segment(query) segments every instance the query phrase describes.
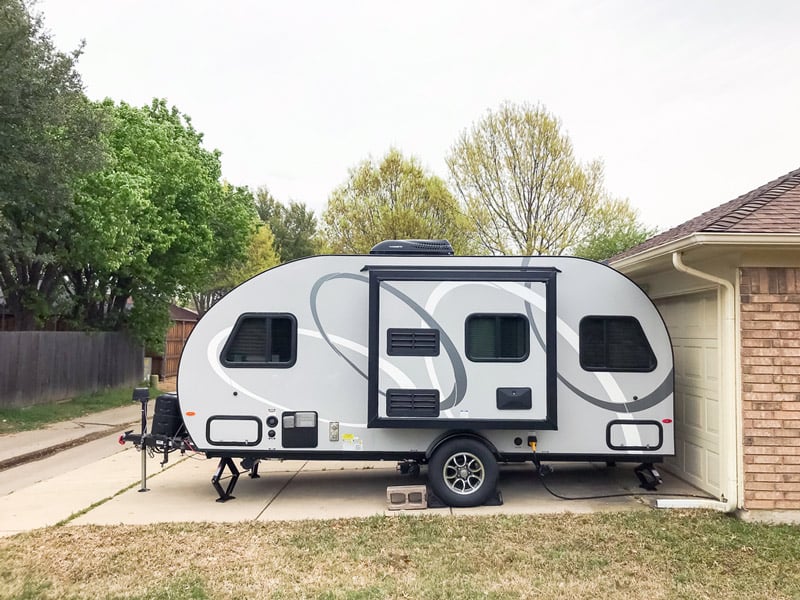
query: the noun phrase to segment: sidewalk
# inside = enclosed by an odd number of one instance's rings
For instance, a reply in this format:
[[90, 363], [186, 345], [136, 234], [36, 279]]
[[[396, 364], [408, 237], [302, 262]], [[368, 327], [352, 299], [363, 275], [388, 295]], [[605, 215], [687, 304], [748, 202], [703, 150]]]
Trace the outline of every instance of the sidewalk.
[[138, 431], [138, 425], [141, 421], [141, 404], [133, 402], [129, 405], [107, 410], [68, 421], [64, 421], [51, 424], [42, 429], [14, 433], [0, 436], [0, 471], [28, 462], [46, 457], [58, 452], [99, 438], [115, 431], [135, 427]]
[[[140, 430], [141, 416], [141, 404], [133, 401], [128, 405], [91, 414], [71, 420], [54, 423], [37, 430], [26, 431], [4, 435], [0, 435], [0, 471], [46, 457], [66, 449], [98, 439], [115, 431], [126, 429]], [[175, 392], [176, 387], [175, 377], [159, 382], [159, 393]], [[152, 416], [154, 398], [148, 405], [148, 416]]]

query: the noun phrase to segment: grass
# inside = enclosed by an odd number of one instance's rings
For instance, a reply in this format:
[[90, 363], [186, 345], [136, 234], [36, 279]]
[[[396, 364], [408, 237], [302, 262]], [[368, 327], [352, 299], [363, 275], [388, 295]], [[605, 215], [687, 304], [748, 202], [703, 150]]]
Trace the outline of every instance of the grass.
[[592, 598], [688, 598], [719, 598], [776, 599], [800, 597], [800, 527], [746, 523], [725, 515], [695, 511], [639, 511], [582, 515], [492, 516], [472, 517], [398, 516], [324, 521], [167, 524], [143, 526], [110, 526], [52, 527], [0, 540], [0, 598], [113, 598], [117, 599], [220, 598], [322, 598], [326, 599], [441, 598]]
[[[0, 408], [0, 434], [38, 429], [51, 423], [79, 418], [92, 413], [108, 409], [131, 404], [132, 400], [132, 388], [128, 386], [120, 388], [110, 389], [91, 394], [79, 396], [75, 398], [57, 403], [43, 404], [19, 408]], [[160, 392], [154, 387], [150, 389], [151, 398], [155, 397]]]

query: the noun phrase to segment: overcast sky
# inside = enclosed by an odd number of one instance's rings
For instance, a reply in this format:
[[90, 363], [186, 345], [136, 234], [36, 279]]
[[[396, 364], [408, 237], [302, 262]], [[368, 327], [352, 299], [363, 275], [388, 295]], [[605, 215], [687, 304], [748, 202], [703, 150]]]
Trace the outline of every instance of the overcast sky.
[[161, 96], [192, 117], [195, 128], [205, 133], [206, 146], [221, 149], [224, 177], [236, 184], [267, 185], [279, 200], [299, 199], [320, 213], [331, 190], [346, 180], [348, 169], [369, 156], [380, 157], [393, 145], [447, 179], [444, 158], [459, 133], [503, 101], [541, 103], [561, 119], [581, 160], [600, 158], [605, 162], [606, 186], [611, 195], [629, 198], [647, 224], [664, 229], [688, 219], [800, 166], [800, 2], [789, 0], [647, 1], [643, 0], [390, 2], [377, 1], [40, 0], [38, 5], [59, 48], [68, 50], [87, 40], [79, 68], [91, 99], [108, 97], [139, 105]]

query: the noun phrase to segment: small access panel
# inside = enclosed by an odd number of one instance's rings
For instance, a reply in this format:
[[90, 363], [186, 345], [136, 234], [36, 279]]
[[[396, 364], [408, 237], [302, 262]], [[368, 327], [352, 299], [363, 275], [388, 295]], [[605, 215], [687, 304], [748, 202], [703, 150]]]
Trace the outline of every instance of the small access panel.
[[318, 444], [318, 416], [316, 412], [312, 411], [304, 411], [288, 412], [282, 412], [281, 421], [282, 428], [281, 433], [282, 444], [284, 448], [316, 448]]

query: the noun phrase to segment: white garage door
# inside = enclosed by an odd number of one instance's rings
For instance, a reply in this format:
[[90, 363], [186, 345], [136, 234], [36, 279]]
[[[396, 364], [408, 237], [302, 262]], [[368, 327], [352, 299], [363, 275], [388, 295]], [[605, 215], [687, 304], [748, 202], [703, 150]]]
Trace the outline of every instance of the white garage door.
[[658, 300], [656, 303], [667, 325], [674, 349], [675, 365], [675, 409], [676, 457], [666, 461], [667, 468], [677, 476], [718, 497], [721, 495], [719, 360], [719, 347], [716, 291]]

